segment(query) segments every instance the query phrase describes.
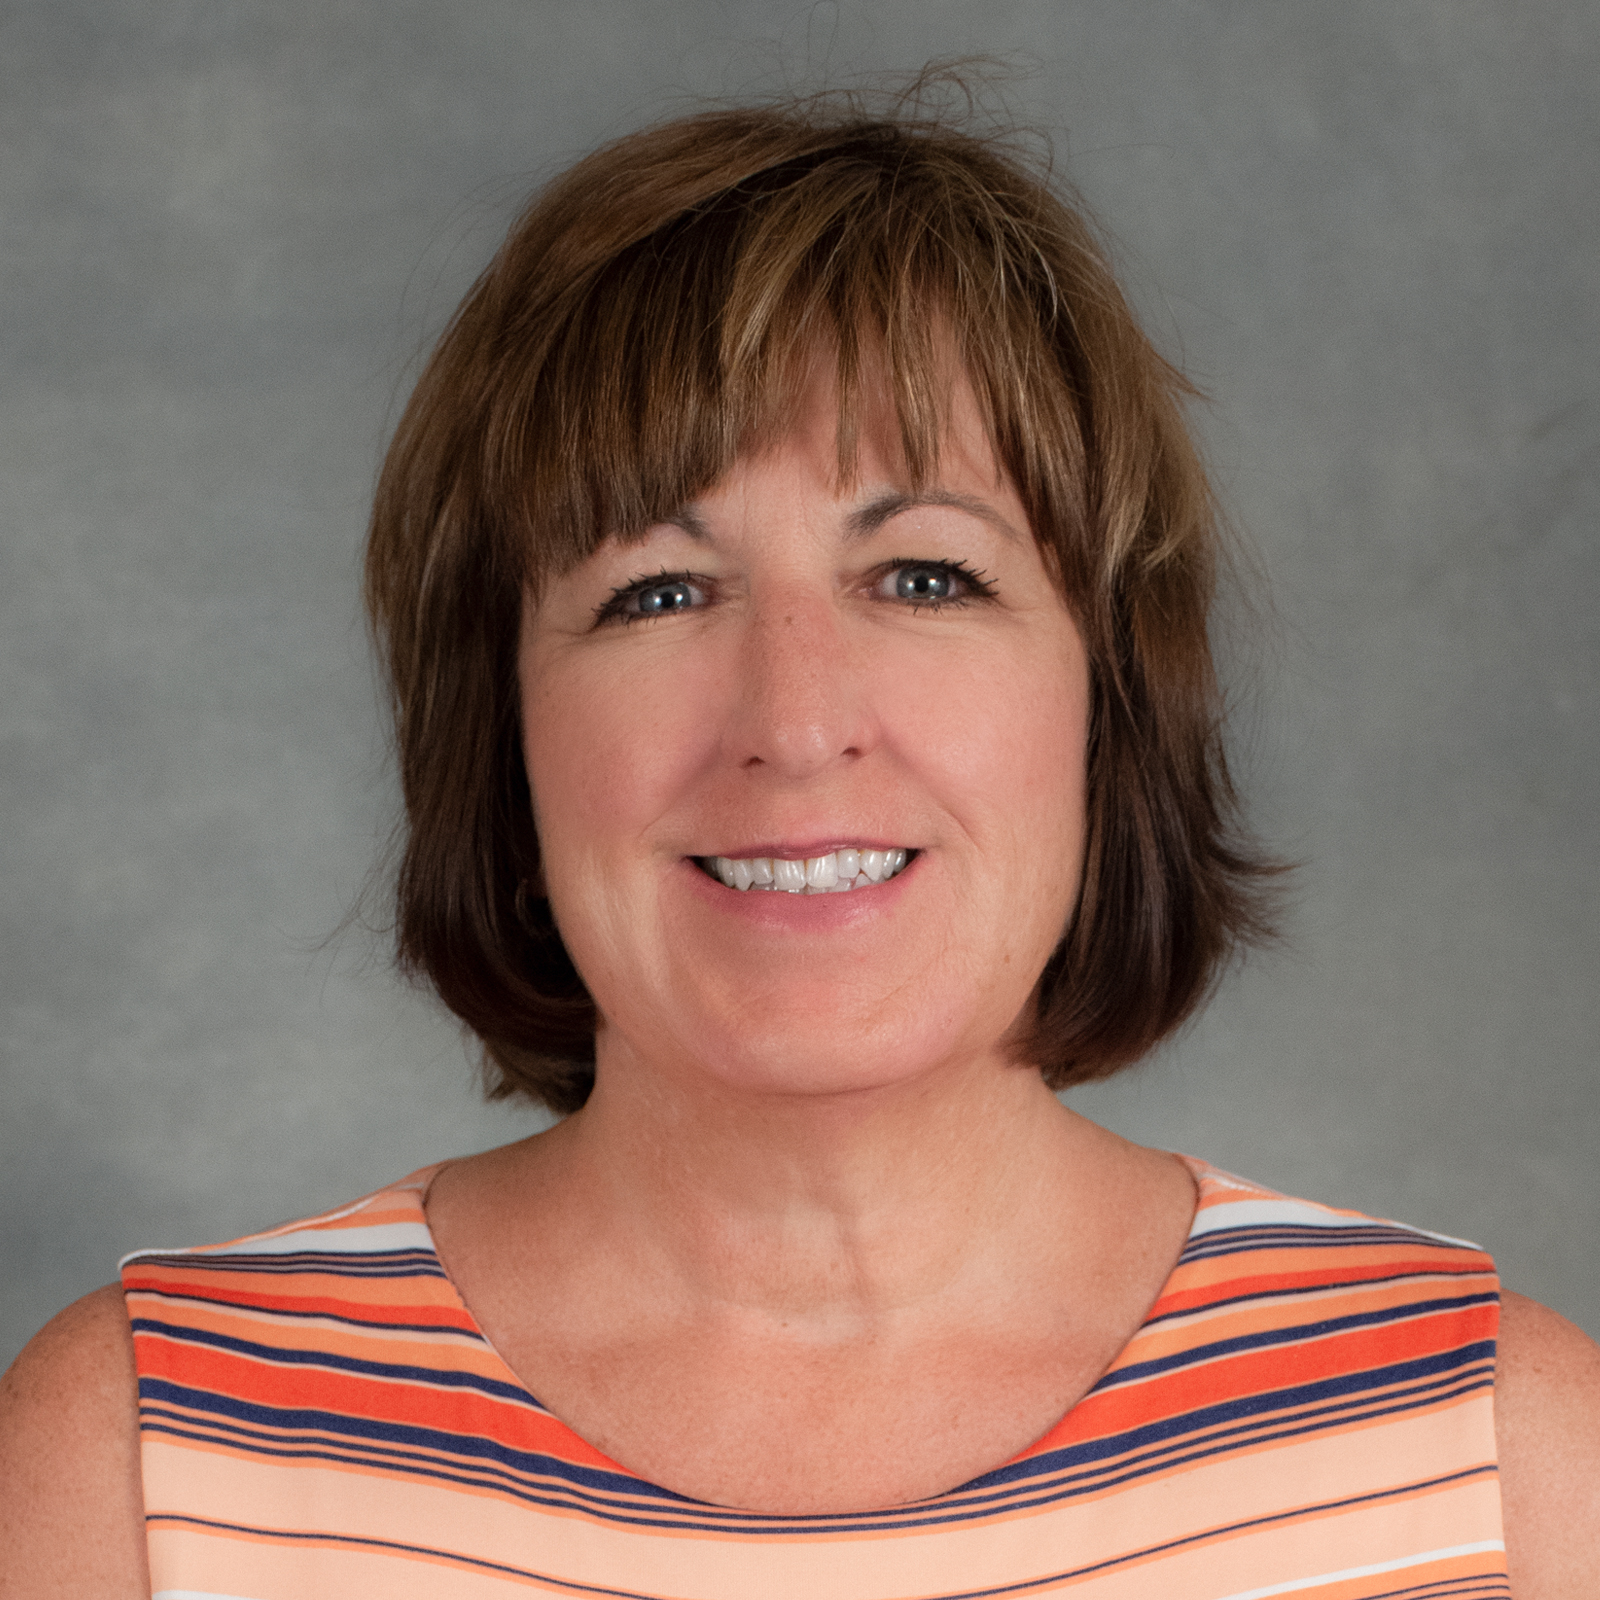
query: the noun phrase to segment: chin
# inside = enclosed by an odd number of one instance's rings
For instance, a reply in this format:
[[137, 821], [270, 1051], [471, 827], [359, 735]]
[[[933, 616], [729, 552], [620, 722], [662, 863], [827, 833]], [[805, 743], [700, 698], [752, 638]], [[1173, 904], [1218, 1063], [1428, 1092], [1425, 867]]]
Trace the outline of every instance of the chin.
[[731, 1091], [775, 1095], [816, 1096], [866, 1092], [911, 1082], [962, 1055], [970, 1056], [971, 1018], [937, 1017], [932, 1008], [901, 1005], [886, 1019], [880, 1007], [864, 1014], [857, 1008], [819, 1015], [817, 1007], [786, 1007], [769, 1010], [757, 1026], [748, 1015], [724, 1020], [704, 1019], [693, 1035], [692, 1071]]

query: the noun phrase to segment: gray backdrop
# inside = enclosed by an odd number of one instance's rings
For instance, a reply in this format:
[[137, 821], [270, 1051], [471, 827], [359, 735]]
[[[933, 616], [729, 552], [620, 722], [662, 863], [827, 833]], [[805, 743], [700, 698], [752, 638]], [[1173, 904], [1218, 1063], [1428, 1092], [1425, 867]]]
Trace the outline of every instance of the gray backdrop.
[[597, 142], [706, 93], [743, 94], [978, 50], [1022, 53], [1015, 104], [1044, 125], [1119, 241], [1127, 276], [1158, 337], [1216, 398], [1203, 423], [1226, 499], [1263, 557], [1274, 616], [1235, 666], [1247, 787], [1269, 837], [1306, 863], [1285, 953], [1252, 963], [1189, 1034], [1138, 1073], [1072, 1098], [1119, 1129], [1301, 1192], [1479, 1239], [1498, 1253], [1507, 1280], [1600, 1333], [1600, 1094], [1596, 1082], [1596, 852], [1597, 152], [1600, 10], [1588, 2], [891, 0], [818, 6], [709, 0], [12, 1], [0, 9], [3, 406], [0, 452], [3, 1109], [0, 1360], [59, 1305], [107, 1279], [128, 1247], [218, 1239], [348, 1197], [432, 1159], [501, 1141], [539, 1125], [532, 1113], [482, 1106], [455, 1028], [387, 976], [380, 942], [358, 932], [328, 946], [394, 814], [393, 783], [356, 601], [365, 502], [400, 386], [530, 185]]

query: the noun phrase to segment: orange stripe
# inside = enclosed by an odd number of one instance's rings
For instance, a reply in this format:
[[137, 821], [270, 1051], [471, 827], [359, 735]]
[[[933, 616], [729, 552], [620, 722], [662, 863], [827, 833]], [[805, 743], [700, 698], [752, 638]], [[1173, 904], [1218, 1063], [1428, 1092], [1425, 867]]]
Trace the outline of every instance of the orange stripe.
[[[1013, 1463], [1024, 1470], [1011, 1484], [855, 1519], [807, 1519], [778, 1534], [772, 1518], [727, 1516], [661, 1497], [532, 1402], [483, 1337], [447, 1278], [425, 1271], [378, 1277], [298, 1265], [289, 1272], [210, 1264], [204, 1251], [161, 1262], [132, 1259], [123, 1273], [131, 1310], [172, 1331], [141, 1330], [134, 1343], [139, 1373], [195, 1391], [196, 1404], [145, 1405], [144, 1478], [151, 1511], [203, 1507], [222, 1520], [322, 1530], [307, 1548], [162, 1525], [150, 1537], [155, 1587], [263, 1597], [336, 1591], [346, 1600], [421, 1592], [447, 1600], [526, 1589], [520, 1581], [466, 1575], [447, 1557], [362, 1551], [363, 1537], [449, 1548], [566, 1578], [669, 1600], [904, 1600], [1020, 1585], [1016, 1592], [1091, 1600], [1145, 1600], [1150, 1594], [1235, 1593], [1400, 1555], [1499, 1537], [1489, 1389], [1450, 1395], [1456, 1380], [1492, 1377], [1492, 1363], [1472, 1362], [1420, 1397], [1409, 1383], [1373, 1381], [1298, 1431], [1285, 1391], [1445, 1354], [1495, 1336], [1495, 1304], [1418, 1312], [1417, 1304], [1494, 1289], [1493, 1263], [1482, 1253], [1415, 1235], [1347, 1242], [1333, 1228], [1316, 1246], [1269, 1242], [1181, 1263], [1111, 1374], [1251, 1335], [1286, 1332], [1286, 1342], [1212, 1356], [1093, 1392]], [[348, 1229], [403, 1223], [425, 1230], [422, 1175], [353, 1207], [242, 1242], [306, 1254]], [[611, 1488], [541, 1506], [517, 1493], [557, 1487], [535, 1467], [492, 1466], [469, 1452], [479, 1442], [615, 1475]], [[1309, 1600], [1349, 1600], [1494, 1569], [1477, 1557], [1400, 1568], [1373, 1587], [1355, 1579], [1298, 1591]], [[1029, 1459], [1168, 1423], [1171, 1433], [1070, 1472], [1075, 1492], [1052, 1498], [1061, 1474]], [[329, 1415], [325, 1427], [252, 1426], [259, 1449], [229, 1435], [227, 1421], [205, 1410], [204, 1398]], [[1226, 1226], [1228, 1204], [1273, 1202], [1272, 1192], [1196, 1167], [1202, 1213]], [[385, 1459], [386, 1443], [341, 1433], [338, 1421], [425, 1430], [430, 1442], [406, 1447], [407, 1465]], [[1195, 1430], [1194, 1414], [1254, 1397], [1266, 1400], [1255, 1429], [1230, 1420]], [[439, 1380], [339, 1370], [340, 1358], [439, 1375]], [[1385, 1310], [1394, 1320], [1324, 1334], [1327, 1322]], [[222, 1336], [267, 1352], [258, 1356], [181, 1337], [184, 1333]], [[451, 1381], [481, 1377], [509, 1387], [502, 1398]], [[1034, 1580], [1087, 1564], [1096, 1573], [1040, 1586]]]

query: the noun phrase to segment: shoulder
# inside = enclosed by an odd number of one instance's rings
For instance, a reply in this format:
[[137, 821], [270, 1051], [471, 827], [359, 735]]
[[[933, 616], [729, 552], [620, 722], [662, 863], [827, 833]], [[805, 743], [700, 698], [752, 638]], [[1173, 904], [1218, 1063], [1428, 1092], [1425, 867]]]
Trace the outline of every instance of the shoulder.
[[21, 1600], [92, 1593], [107, 1597], [149, 1595], [138, 1440], [137, 1394], [131, 1333], [120, 1287], [112, 1285], [89, 1294], [58, 1315], [34, 1338], [0, 1380], [0, 1592]]
[[1502, 1302], [1496, 1373], [1496, 1429], [1509, 1566], [1519, 1600], [1533, 1600], [1589, 1594], [1600, 1562], [1600, 1346], [1556, 1312], [1522, 1296], [1506, 1292]]

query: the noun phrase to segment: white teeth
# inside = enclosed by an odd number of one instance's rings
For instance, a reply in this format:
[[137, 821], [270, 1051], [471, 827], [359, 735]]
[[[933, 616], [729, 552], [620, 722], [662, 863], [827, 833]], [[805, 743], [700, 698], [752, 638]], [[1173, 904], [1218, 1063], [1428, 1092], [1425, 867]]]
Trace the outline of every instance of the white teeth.
[[806, 875], [805, 862], [776, 858], [773, 861], [774, 884], [777, 889], [797, 893], [805, 887]]
[[792, 893], [848, 892], [883, 882], [905, 868], [910, 856], [906, 848], [884, 850], [851, 848], [804, 860], [762, 857], [739, 859], [718, 856], [701, 859], [704, 867], [727, 887], [738, 890], [781, 890]]
[[839, 881], [840, 875], [838, 869], [837, 854], [831, 853], [820, 857], [807, 859], [805, 866], [805, 878], [807, 886], [814, 889], [823, 890], [831, 889]]

